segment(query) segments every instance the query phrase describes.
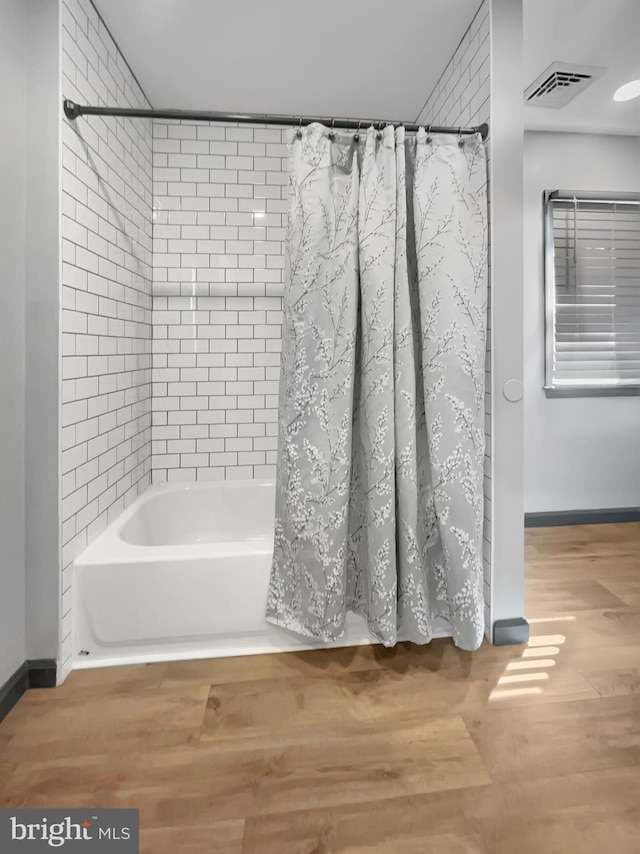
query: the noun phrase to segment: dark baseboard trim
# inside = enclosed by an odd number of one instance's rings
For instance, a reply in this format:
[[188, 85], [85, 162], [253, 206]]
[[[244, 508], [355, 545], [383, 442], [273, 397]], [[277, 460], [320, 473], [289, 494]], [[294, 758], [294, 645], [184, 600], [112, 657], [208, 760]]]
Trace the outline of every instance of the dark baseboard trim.
[[28, 688], [28, 669], [27, 664], [25, 661], [4, 684], [0, 688], [0, 720], [1, 722], [16, 704]]
[[57, 679], [57, 665], [55, 659], [36, 659], [27, 661], [28, 673], [28, 686], [30, 689], [35, 688], [46, 688], [55, 687]]
[[530, 633], [528, 621], [523, 618], [515, 618], [496, 621], [493, 626], [493, 645], [497, 646], [523, 644], [528, 642]]
[[31, 688], [47, 688], [56, 686], [57, 666], [54, 659], [39, 659], [27, 661], [20, 665], [11, 677], [0, 688], [0, 720], [1, 722], [17, 703], [25, 692]]
[[621, 508], [557, 511], [529, 513], [525, 513], [525, 528], [599, 524], [640, 521], [640, 508], [636, 507]]

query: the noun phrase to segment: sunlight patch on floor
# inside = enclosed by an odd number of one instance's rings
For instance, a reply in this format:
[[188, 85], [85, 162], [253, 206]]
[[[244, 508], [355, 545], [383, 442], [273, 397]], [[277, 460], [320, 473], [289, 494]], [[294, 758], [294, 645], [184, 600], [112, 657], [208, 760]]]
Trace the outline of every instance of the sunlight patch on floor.
[[498, 685], [508, 684], [521, 682], [534, 681], [543, 681], [549, 679], [549, 673], [545, 672], [535, 672], [531, 673], [527, 673], [503, 676], [498, 680]]
[[543, 667], [554, 667], [557, 662], [553, 659], [530, 658], [532, 659], [514, 661], [509, 663], [506, 668], [507, 671], [518, 670], [528, 670]]
[[535, 647], [525, 649], [522, 654], [522, 658], [531, 658], [537, 656], [548, 656], [557, 655], [560, 651], [559, 647], [555, 646], [549, 646], [547, 647], [543, 646]]
[[554, 645], [560, 646], [566, 641], [566, 636], [558, 634], [559, 635], [544, 635], [534, 636], [529, 639], [528, 646], [531, 647], [536, 647]]
[[505, 689], [494, 689], [491, 693], [489, 699], [492, 700], [498, 700], [502, 698], [509, 698], [519, 696], [534, 695], [543, 693], [543, 689], [540, 687], [525, 687], [527, 688]]

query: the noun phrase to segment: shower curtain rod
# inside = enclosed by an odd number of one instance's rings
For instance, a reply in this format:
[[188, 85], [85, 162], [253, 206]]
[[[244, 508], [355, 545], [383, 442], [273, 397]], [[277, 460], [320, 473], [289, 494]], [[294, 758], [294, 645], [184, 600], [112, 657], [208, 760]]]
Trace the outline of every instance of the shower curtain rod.
[[304, 126], [314, 123], [329, 124], [333, 127], [352, 130], [363, 130], [372, 125], [403, 125], [408, 132], [415, 132], [420, 127], [428, 128], [431, 133], [454, 133], [462, 135], [480, 134], [484, 142], [487, 138], [489, 129], [486, 123], [471, 127], [446, 127], [423, 124], [407, 123], [395, 121], [364, 119], [359, 120], [318, 117], [271, 114], [231, 113], [212, 111], [198, 111], [171, 109], [139, 109], [112, 107], [97, 107], [77, 104], [66, 98], [63, 103], [64, 113], [68, 119], [73, 120], [79, 117], [92, 115], [192, 121], [281, 125], [286, 126]]

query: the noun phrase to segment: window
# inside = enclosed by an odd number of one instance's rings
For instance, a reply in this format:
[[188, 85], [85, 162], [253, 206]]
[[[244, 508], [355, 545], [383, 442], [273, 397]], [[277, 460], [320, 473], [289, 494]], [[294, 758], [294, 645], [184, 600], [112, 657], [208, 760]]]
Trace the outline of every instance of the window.
[[640, 393], [640, 195], [630, 194], [576, 193], [568, 191], [546, 191], [545, 196], [545, 390], [548, 396]]

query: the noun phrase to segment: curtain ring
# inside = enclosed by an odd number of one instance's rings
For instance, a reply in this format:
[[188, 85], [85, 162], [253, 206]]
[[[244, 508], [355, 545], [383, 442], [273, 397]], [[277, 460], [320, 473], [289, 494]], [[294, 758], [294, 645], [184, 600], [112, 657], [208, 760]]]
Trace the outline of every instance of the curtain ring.
[[335, 134], [334, 130], [335, 120], [336, 119], [332, 118], [330, 132], [329, 130], [328, 138], [333, 141], [335, 138]]
[[431, 124], [427, 125], [427, 134], [426, 141], [427, 145], [432, 143], [431, 130]]
[[461, 133], [462, 129], [460, 126], [458, 129], [458, 146], [463, 149], [464, 144], [464, 140]]
[[355, 142], [359, 142], [360, 140], [360, 133], [361, 121], [358, 121], [357, 130], [353, 137]]
[[300, 116], [299, 121], [299, 125], [297, 130], [296, 133], [297, 138], [301, 139], [302, 137], [302, 116]]
[[378, 128], [377, 132], [376, 137], [378, 141], [382, 140], [382, 121], [381, 119], [378, 123]]

